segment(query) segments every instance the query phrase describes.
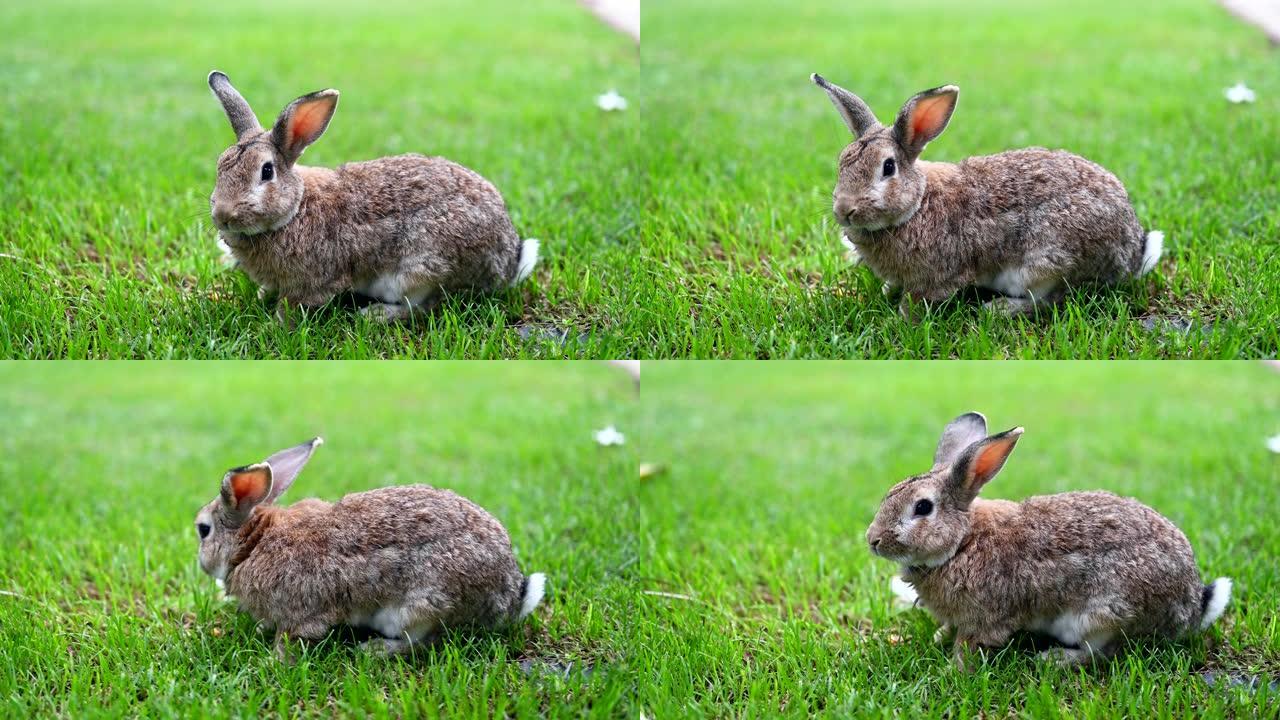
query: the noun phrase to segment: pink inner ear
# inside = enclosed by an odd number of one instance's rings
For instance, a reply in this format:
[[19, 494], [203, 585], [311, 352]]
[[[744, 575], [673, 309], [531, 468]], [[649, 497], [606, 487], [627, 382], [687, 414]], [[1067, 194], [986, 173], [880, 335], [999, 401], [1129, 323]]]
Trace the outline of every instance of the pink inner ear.
[[990, 477], [1000, 466], [1011, 450], [1017, 437], [1012, 437], [991, 444], [981, 450], [973, 464], [973, 475], [980, 483]]
[[910, 127], [913, 140], [922, 137], [932, 137], [941, 132], [942, 126], [946, 119], [954, 96], [949, 93], [917, 101], [912, 113]]
[[232, 493], [236, 501], [237, 507], [247, 500], [252, 502], [260, 500], [266, 495], [268, 475], [264, 469], [255, 469], [235, 474], [230, 481]]
[[295, 145], [301, 141], [308, 142], [313, 140], [320, 131], [326, 121], [332, 102], [332, 98], [325, 98], [306, 103], [297, 108], [290, 119], [289, 136], [289, 145]]

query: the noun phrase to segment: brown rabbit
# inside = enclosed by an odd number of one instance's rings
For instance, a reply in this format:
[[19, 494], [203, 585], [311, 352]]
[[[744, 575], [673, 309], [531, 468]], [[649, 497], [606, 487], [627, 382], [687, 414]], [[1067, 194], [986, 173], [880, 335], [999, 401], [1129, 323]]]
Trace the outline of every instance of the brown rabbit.
[[812, 81], [825, 90], [856, 139], [841, 152], [833, 206], [836, 221], [845, 228], [845, 240], [884, 283], [885, 295], [904, 290], [901, 311], [909, 317], [912, 302], [938, 303], [971, 285], [988, 288], [1003, 294], [987, 306], [1009, 314], [1029, 313], [1060, 300], [1071, 285], [1110, 284], [1151, 271], [1162, 254], [1163, 232], [1143, 233], [1124, 187], [1113, 174], [1086, 159], [1067, 152], [1032, 148], [967, 159], [957, 164], [928, 162], [917, 159], [928, 143], [943, 133], [956, 106], [959, 89], [951, 84], [915, 94], [900, 110], [892, 127], [882, 126], [861, 98], [814, 73]]
[[1161, 635], [1173, 638], [1209, 627], [1223, 612], [1231, 594], [1231, 581], [1224, 577], [1207, 586], [1201, 581], [1188, 539], [1172, 522], [1138, 501], [1104, 492], [1072, 492], [1032, 497], [1021, 502], [977, 499], [978, 491], [999, 472], [1024, 430], [1019, 427], [988, 438], [984, 416], [969, 412], [948, 424], [939, 443], [931, 470], [896, 484], [885, 497], [866, 537], [874, 554], [901, 564], [903, 579], [915, 589], [917, 600], [944, 628], [956, 630], [955, 659], [963, 667], [965, 650], [1004, 645], [1018, 629], [1048, 633], [1066, 646], [1048, 651], [1049, 657], [1068, 665], [1111, 656], [1121, 636]]
[[218, 160], [216, 185], [210, 200], [212, 217], [226, 252], [260, 287], [263, 294], [276, 293], [285, 301], [311, 307], [323, 305], [341, 293], [354, 292], [377, 300], [362, 311], [376, 320], [402, 320], [432, 306], [445, 292], [468, 291], [490, 292], [516, 284], [531, 274], [538, 258], [538, 240], [519, 240], [499, 191], [480, 175], [447, 159], [410, 154], [342, 165], [335, 169], [296, 165], [303, 151], [325, 131], [337, 107], [339, 92], [330, 88], [299, 97], [285, 108], [270, 131], [260, 127], [251, 108], [222, 72], [213, 71], [207, 80], [236, 133], [236, 141]]
[[340, 624], [368, 628], [384, 636], [367, 644], [375, 651], [404, 653], [453, 626], [494, 627], [529, 616], [544, 596], [544, 574], [523, 575], [516, 565], [507, 531], [481, 507], [451, 492], [422, 485], [396, 486], [348, 495], [336, 503], [307, 498], [284, 508], [273, 504], [291, 485], [322, 439], [316, 439], [274, 454], [261, 463], [233, 469], [224, 475], [219, 496], [199, 511], [196, 518], [200, 567], [225, 585], [227, 593], [266, 630], [276, 630], [276, 653], [287, 658], [286, 637], [317, 640]]

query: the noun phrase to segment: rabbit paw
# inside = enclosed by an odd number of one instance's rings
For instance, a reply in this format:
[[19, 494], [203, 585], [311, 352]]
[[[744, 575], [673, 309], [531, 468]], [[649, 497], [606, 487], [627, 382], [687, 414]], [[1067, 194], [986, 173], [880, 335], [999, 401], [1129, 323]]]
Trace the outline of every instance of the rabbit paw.
[[1039, 658], [1053, 663], [1063, 668], [1072, 668], [1088, 664], [1097, 656], [1083, 649], [1060, 647], [1056, 647], [1038, 653]]
[[278, 661], [287, 666], [292, 666], [296, 664], [297, 660], [297, 655], [291, 645], [287, 636], [283, 633], [277, 633], [273, 646], [273, 652]]
[[406, 322], [425, 312], [421, 306], [409, 304], [395, 303], [376, 303], [365, 307], [360, 310], [361, 314], [375, 322], [387, 324], [395, 322]]
[[1039, 653], [1040, 658], [1053, 662], [1061, 667], [1068, 668], [1103, 662], [1110, 658], [1114, 653], [1116, 646], [1112, 641], [1112, 634], [1104, 630], [1100, 630], [1087, 635], [1080, 640], [1079, 647], [1055, 647]]
[[1034, 300], [1027, 298], [1017, 298], [1005, 296], [1001, 296], [983, 304], [984, 310], [1008, 317], [1024, 315], [1031, 315], [1036, 312], [1037, 306]]
[[943, 304], [954, 295], [954, 290], [936, 289], [922, 291], [902, 290], [899, 302], [899, 312], [904, 319], [911, 323], [917, 323], [936, 306]]
[[955, 631], [954, 626], [944, 624], [938, 627], [933, 636], [933, 642], [940, 645], [944, 644], [951, 638]]
[[407, 639], [376, 638], [360, 643], [360, 650], [376, 656], [385, 657], [408, 654], [412, 652], [415, 644]]
[[891, 301], [896, 300], [901, 293], [901, 287], [891, 281], [886, 281], [882, 284], [881, 291], [883, 296]]
[[284, 297], [279, 299], [275, 305], [273, 314], [277, 322], [289, 329], [294, 329], [297, 325], [297, 318], [292, 315], [289, 310], [290, 304]]

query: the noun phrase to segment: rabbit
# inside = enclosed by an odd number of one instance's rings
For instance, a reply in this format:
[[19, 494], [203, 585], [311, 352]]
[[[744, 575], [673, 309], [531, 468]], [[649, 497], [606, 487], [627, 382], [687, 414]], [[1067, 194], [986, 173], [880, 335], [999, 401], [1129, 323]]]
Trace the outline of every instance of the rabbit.
[[945, 130], [957, 103], [959, 88], [951, 84], [920, 92], [903, 104], [892, 127], [881, 126], [867, 104], [854, 94], [813, 73], [810, 80], [825, 90], [855, 138], [840, 154], [838, 179], [833, 195], [833, 213], [856, 260], [866, 264], [884, 283], [885, 296], [901, 295], [900, 311], [910, 318], [912, 303], [938, 304], [966, 287], [978, 286], [1001, 294], [985, 306], [1007, 315], [1030, 314], [1059, 302], [1072, 284], [1114, 284], [1126, 278], [1143, 276], [1156, 266], [1163, 251], [1164, 234], [1159, 231], [1143, 232], [1122, 182], [1101, 166], [1069, 152], [1030, 148], [971, 158], [956, 164], [918, 160], [925, 146]]
[[963, 668], [969, 651], [1004, 645], [1016, 630], [1045, 633], [1064, 645], [1045, 652], [1047, 658], [1067, 667], [1111, 658], [1121, 637], [1156, 635], [1175, 638], [1209, 627], [1225, 611], [1232, 589], [1231, 579], [1221, 577], [1208, 586], [1201, 581], [1187, 537], [1169, 520], [1139, 501], [1105, 492], [1068, 492], [1018, 501], [977, 499], [978, 491], [1000, 471], [1024, 431], [1019, 427], [988, 437], [985, 417], [972, 411], [947, 424], [937, 447], [932, 469], [896, 484], [885, 496], [865, 536], [873, 555], [899, 563], [907, 589], [895, 582], [894, 595], [922, 606], [941, 624], [938, 640], [955, 631], [954, 660]]
[[198, 512], [195, 522], [201, 570], [225, 584], [225, 589], [266, 633], [275, 630], [275, 651], [282, 660], [288, 660], [287, 639], [318, 640], [339, 624], [370, 629], [381, 636], [365, 644], [373, 652], [402, 655], [437, 637], [444, 628], [459, 626], [490, 628], [516, 622], [531, 614], [544, 598], [545, 574], [524, 575], [517, 566], [506, 529], [485, 510], [455, 493], [422, 485], [395, 486], [351, 494], [334, 503], [308, 498], [283, 508], [275, 503], [290, 486], [322, 441], [320, 437], [271, 455], [265, 461], [227, 471], [217, 497]]
[[260, 127], [250, 106], [222, 72], [213, 71], [207, 82], [222, 106], [236, 135], [236, 142], [220, 155], [210, 207], [224, 250], [260, 288], [260, 297], [276, 293], [284, 302], [315, 308], [348, 291], [374, 299], [361, 311], [378, 321], [406, 320], [432, 307], [444, 293], [459, 291], [492, 292], [521, 282], [532, 273], [538, 259], [538, 240], [519, 240], [499, 190], [478, 174], [444, 158], [409, 154], [341, 165], [335, 169], [297, 165], [302, 152], [324, 133], [337, 107], [339, 91], [326, 88], [291, 101], [269, 131]]

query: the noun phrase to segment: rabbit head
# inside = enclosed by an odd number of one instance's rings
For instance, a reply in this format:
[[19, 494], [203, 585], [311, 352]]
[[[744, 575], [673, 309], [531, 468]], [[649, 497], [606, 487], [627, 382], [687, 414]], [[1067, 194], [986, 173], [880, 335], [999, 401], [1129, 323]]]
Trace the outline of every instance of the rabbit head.
[[195, 525], [200, 544], [199, 551], [199, 562], [203, 571], [220, 580], [225, 580], [240, 544], [239, 531], [256, 509], [273, 503], [290, 487], [315, 450], [324, 441], [319, 436], [309, 441], [273, 454], [262, 462], [229, 470], [224, 476], [218, 497], [202, 508], [196, 516]]
[[946, 85], [918, 93], [903, 105], [892, 127], [882, 126], [865, 102], [854, 94], [815, 74], [810, 77], [814, 83], [824, 89], [855, 138], [840, 154], [837, 186], [833, 194], [833, 211], [837, 222], [842, 226], [869, 232], [899, 225], [909, 220], [919, 207], [924, 194], [926, 182], [923, 169], [915, 162], [927, 144], [941, 134], [948, 124], [958, 98], [958, 86]]
[[884, 498], [866, 537], [873, 553], [908, 567], [935, 567], [944, 563], [953, 556], [969, 532], [971, 524], [970, 506], [981, 488], [1000, 471], [1023, 431], [1020, 426], [988, 438], [985, 417], [972, 411], [957, 418], [946, 426], [936, 450], [933, 467], [926, 473], [909, 478], [895, 485]]
[[336, 109], [339, 92], [329, 88], [299, 97], [286, 107], [270, 130], [261, 127], [248, 103], [232, 85], [225, 74], [215, 71], [209, 75], [208, 83], [224, 110], [236, 135], [236, 143], [223, 152], [218, 161], [216, 185], [210, 199], [212, 219], [216, 227], [225, 233], [246, 236], [277, 230], [287, 224], [296, 214], [303, 197], [303, 180], [294, 165], [303, 151], [323, 134]]

